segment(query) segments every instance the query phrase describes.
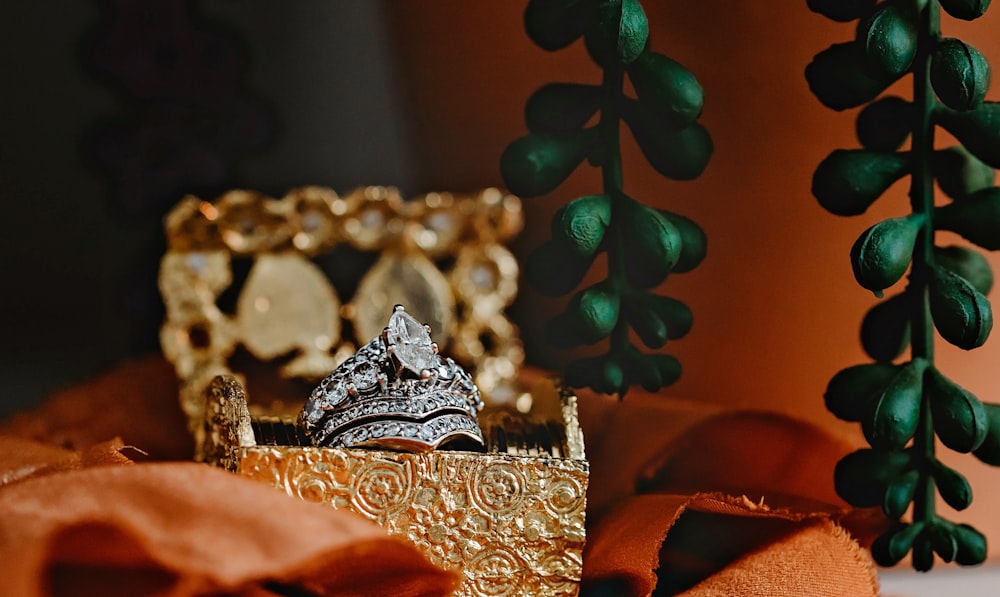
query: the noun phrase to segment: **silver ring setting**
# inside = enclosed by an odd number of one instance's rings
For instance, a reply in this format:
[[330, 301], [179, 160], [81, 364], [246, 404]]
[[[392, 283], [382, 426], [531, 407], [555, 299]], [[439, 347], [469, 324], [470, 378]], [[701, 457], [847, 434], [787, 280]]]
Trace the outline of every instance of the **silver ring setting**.
[[476, 417], [483, 404], [479, 391], [469, 374], [450, 358], [442, 358], [430, 337], [430, 328], [419, 323], [400, 305], [396, 305], [383, 332], [342, 363], [314, 389], [299, 416], [299, 423], [314, 446], [382, 448], [412, 452], [427, 452], [453, 442], [481, 449], [485, 442]]

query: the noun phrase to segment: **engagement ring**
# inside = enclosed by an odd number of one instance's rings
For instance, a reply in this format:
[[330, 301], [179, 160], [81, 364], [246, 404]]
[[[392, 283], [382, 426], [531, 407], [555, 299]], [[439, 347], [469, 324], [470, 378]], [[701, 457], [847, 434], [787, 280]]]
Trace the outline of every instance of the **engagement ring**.
[[402, 305], [396, 305], [383, 332], [342, 363], [314, 389], [299, 416], [299, 422], [313, 445], [327, 447], [373, 447], [415, 452], [431, 451], [447, 444], [453, 447], [482, 449], [485, 441], [476, 416], [483, 406], [479, 391], [469, 374], [451, 359], [439, 357], [437, 344], [431, 341], [429, 327], [421, 324], [406, 312]]

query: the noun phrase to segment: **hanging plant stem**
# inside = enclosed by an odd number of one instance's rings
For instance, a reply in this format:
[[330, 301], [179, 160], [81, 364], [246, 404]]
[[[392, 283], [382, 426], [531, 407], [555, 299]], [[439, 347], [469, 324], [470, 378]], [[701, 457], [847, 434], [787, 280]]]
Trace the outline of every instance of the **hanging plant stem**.
[[[713, 150], [706, 130], [695, 122], [702, 110], [702, 89], [692, 74], [680, 64], [649, 49], [646, 15], [638, 0], [530, 0], [525, 13], [526, 30], [535, 43], [548, 51], [562, 48], [583, 37], [590, 57], [602, 68], [602, 84], [550, 83], [532, 94], [524, 113], [530, 133], [510, 144], [501, 158], [501, 172], [510, 191], [525, 197], [545, 195], [557, 188], [586, 159], [602, 171], [602, 193], [580, 197], [563, 206], [553, 218], [552, 237], [527, 258], [526, 278], [540, 293], [558, 297], [575, 291], [601, 251], [607, 254], [608, 272], [605, 280], [574, 293], [567, 305], [546, 327], [546, 339], [558, 349], [607, 342], [606, 353], [572, 361], [565, 372], [566, 384], [624, 396], [630, 386], [638, 384], [651, 392], [674, 382], [680, 375], [680, 363], [672, 356], [644, 352], [632, 344], [631, 331], [650, 349], [660, 349], [668, 340], [683, 337], [691, 327], [691, 312], [682, 302], [650, 292], [671, 274], [692, 270], [706, 255], [705, 233], [692, 221], [679, 215], [645, 206], [626, 194], [623, 185], [620, 133], [622, 122], [627, 124], [651, 166], [669, 179], [688, 180], [701, 175]], [[637, 93], [634, 99], [623, 92], [626, 73]], [[586, 125], [599, 112], [597, 125]]]
[[[857, 117], [857, 131], [863, 150], [834, 150], [814, 172], [812, 192], [827, 211], [842, 216], [862, 215], [895, 181], [910, 175], [911, 214], [878, 222], [862, 233], [850, 252], [856, 281], [879, 296], [909, 273], [906, 289], [870, 309], [861, 326], [862, 346], [875, 363], [852, 366], [834, 375], [824, 396], [829, 410], [844, 420], [860, 423], [871, 448], [850, 453], [838, 463], [834, 477], [838, 493], [851, 504], [862, 507], [879, 506], [895, 524], [872, 544], [872, 554], [880, 565], [893, 566], [909, 553], [915, 569], [930, 570], [936, 557], [968, 566], [983, 562], [987, 552], [985, 536], [973, 527], [947, 521], [936, 512], [937, 497], [959, 511], [971, 505], [972, 493], [966, 478], [937, 459], [936, 440], [952, 450], [971, 453], [991, 465], [1000, 465], [1000, 405], [986, 404], [938, 371], [934, 356], [935, 330], [945, 341], [969, 351], [984, 344], [992, 328], [992, 309], [987, 297], [994, 275], [981, 254], [965, 246], [937, 247], [935, 231], [949, 230], [988, 250], [1000, 250], [1000, 188], [994, 186], [995, 168], [1000, 166], [1000, 104], [984, 101], [990, 65], [975, 48], [959, 40], [940, 37], [940, 10], [967, 21], [981, 16], [990, 3], [977, 0], [807, 0], [811, 9], [837, 21], [860, 20], [855, 40], [820, 51], [805, 71], [812, 92], [828, 107], [841, 110], [868, 104]], [[913, 75], [913, 102], [894, 97], [878, 98], [887, 87], [908, 73]], [[935, 129], [941, 125], [962, 145], [935, 150]], [[935, 207], [935, 182], [952, 203]], [[912, 503], [912, 521], [900, 521]], [[899, 151], [908, 136], [911, 140], [909, 152]], [[909, 347], [909, 361], [898, 362]]]
[[[909, 292], [918, 299], [913, 301], [911, 344], [912, 359], [923, 359], [930, 363], [934, 362], [934, 328], [928, 305], [929, 278], [925, 273], [933, 267], [934, 231], [933, 223], [934, 189], [930, 158], [934, 149], [934, 135], [933, 112], [937, 102], [929, 83], [930, 55], [929, 49], [940, 36], [938, 11], [936, 6], [920, 12], [917, 49], [913, 69], [914, 110], [916, 115], [912, 137], [911, 157], [912, 165], [910, 195], [912, 212], [925, 216], [914, 247], [913, 262]], [[915, 492], [913, 502], [913, 522], [926, 525], [935, 520], [935, 486], [933, 477], [925, 467]], [[935, 458], [935, 439], [933, 419], [928, 396], [921, 396], [920, 418], [919, 427], [913, 442], [914, 452], [922, 456], [924, 463], [932, 463]], [[926, 562], [919, 562], [921, 568]]]

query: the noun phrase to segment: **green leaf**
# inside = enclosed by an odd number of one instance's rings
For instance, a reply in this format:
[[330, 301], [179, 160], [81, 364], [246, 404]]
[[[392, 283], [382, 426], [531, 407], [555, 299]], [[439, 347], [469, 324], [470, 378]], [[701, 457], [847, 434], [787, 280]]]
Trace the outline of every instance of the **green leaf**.
[[956, 110], [966, 111], [974, 108], [982, 102], [989, 87], [990, 73], [989, 65], [984, 56], [974, 47], [960, 40], [953, 38], [947, 38], [938, 41], [931, 55], [930, 80], [933, 88], [939, 99], [947, 106]]
[[860, 332], [862, 346], [867, 354], [877, 362], [888, 363], [901, 356], [909, 345], [910, 339], [910, 321], [911, 311], [909, 295], [902, 293], [877, 303], [868, 311], [863, 319]]
[[828, 155], [818, 166], [812, 178], [812, 192], [822, 207], [831, 213], [842, 216], [850, 216], [862, 214], [894, 183], [905, 175], [909, 170], [909, 162], [905, 155], [894, 153], [886, 153], [867, 150], [849, 150], [837, 149]]
[[600, 0], [597, 5], [597, 19], [593, 26], [586, 32], [585, 41], [588, 50], [593, 59], [605, 67], [616, 64], [629, 65], [642, 53], [646, 46], [648, 38], [648, 22], [644, 11], [638, 0]]
[[618, 321], [620, 310], [620, 295], [608, 279], [576, 293], [571, 299], [566, 309], [566, 313], [577, 320], [581, 337], [586, 344], [594, 343], [610, 335]]
[[875, 363], [851, 366], [838, 372], [829, 382], [824, 395], [824, 399], [827, 409], [840, 419], [851, 422], [861, 421], [873, 400], [882, 395], [900, 369], [899, 366]]
[[593, 17], [593, 2], [589, 0], [529, 0], [524, 15], [524, 25], [529, 38], [538, 46], [550, 52], [567, 46], [581, 36]]
[[702, 228], [692, 220], [684, 216], [665, 210], [658, 210], [662, 215], [675, 226], [681, 237], [681, 252], [672, 270], [673, 273], [685, 273], [691, 271], [703, 261], [707, 253], [707, 236]]
[[[642, 53], [646, 46], [649, 32], [647, 18], [641, 3], [637, 0], [621, 0], [621, 15], [618, 30], [617, 51], [618, 57], [622, 64], [630, 64]], [[611, 5], [616, 2], [606, 2]]]
[[932, 172], [943, 192], [955, 200], [962, 200], [979, 191], [992, 187], [995, 180], [995, 170], [983, 163], [961, 146], [954, 146], [949, 148], [936, 151], [932, 154], [931, 163]]
[[911, 549], [916, 538], [923, 529], [925, 523], [922, 521], [917, 521], [912, 524], [905, 526], [893, 535], [889, 543], [889, 553], [891, 557], [897, 561], [906, 555]]
[[906, 554], [905, 550], [902, 554], [890, 550], [890, 546], [895, 536], [901, 532], [905, 531], [910, 525], [906, 523], [896, 522], [890, 529], [879, 536], [875, 539], [871, 546], [871, 551], [873, 558], [878, 565], [886, 567], [895, 566]]
[[917, 486], [922, 477], [918, 470], [910, 470], [891, 480], [887, 487], [882, 506], [884, 512], [891, 520], [897, 520], [905, 513], [909, 505], [913, 500]]
[[650, 288], [662, 282], [678, 260], [681, 249], [681, 235], [675, 226], [658, 211], [627, 198], [623, 198], [620, 211], [615, 213], [621, 215], [621, 229], [629, 232], [624, 238], [626, 277], [631, 284], [639, 288]]
[[971, 242], [987, 250], [1000, 250], [1000, 188], [992, 187], [972, 194], [962, 201], [952, 203], [935, 208], [935, 224], [937, 229], [955, 232]]
[[925, 524], [923, 521], [917, 521], [912, 524], [902, 524], [895, 527], [889, 531], [884, 535], [888, 541], [885, 550], [889, 559], [895, 563], [901, 560], [911, 549], [917, 536], [923, 531]]
[[569, 247], [580, 256], [589, 256], [594, 254], [600, 246], [607, 228], [611, 221], [611, 198], [606, 195], [588, 195], [576, 199], [560, 208], [554, 216], [551, 226], [553, 238]]
[[632, 295], [638, 307], [655, 313], [667, 325], [667, 339], [678, 339], [684, 337], [690, 330], [693, 324], [693, 314], [691, 310], [685, 303], [670, 297], [644, 293]]
[[549, 83], [538, 89], [528, 100], [525, 107], [525, 118], [528, 129], [533, 132], [571, 131], [582, 128], [595, 113], [600, 105], [601, 97], [600, 86], [569, 83]]
[[888, 153], [898, 150], [910, 134], [913, 118], [913, 104], [899, 97], [893, 96], [888, 96], [879, 99], [867, 105], [859, 112], [856, 122], [856, 134], [862, 146], [866, 149], [873, 151]]
[[936, 328], [944, 339], [955, 346], [968, 350], [981, 346], [988, 337], [993, 325], [992, 311], [989, 301], [966, 280], [960, 276], [942, 268], [934, 267], [932, 273], [929, 289], [930, 310]]
[[882, 394], [871, 402], [871, 410], [862, 419], [862, 429], [872, 448], [886, 450], [902, 449], [914, 436], [920, 419], [923, 374], [928, 364], [922, 359], [916, 359], [898, 370]]
[[958, 472], [935, 460], [932, 465], [931, 470], [938, 492], [946, 503], [956, 510], [964, 510], [972, 503], [972, 490], [966, 478]]
[[895, 2], [890, 0], [879, 4], [871, 15], [859, 26], [858, 41], [864, 48], [869, 64], [879, 72], [888, 77], [898, 77], [907, 71], [912, 63], [916, 54], [918, 29], [916, 16], [911, 5], [903, 2]]
[[834, 110], [839, 111], [859, 106], [873, 100], [887, 88], [895, 79], [875, 72], [868, 66], [864, 48], [853, 41], [834, 45], [816, 55], [813, 60], [806, 68], [805, 75], [811, 91], [821, 103]]
[[974, 395], [945, 377], [936, 370], [932, 369], [928, 381], [927, 392], [929, 397], [935, 432], [944, 445], [957, 452], [966, 453], [974, 450], [982, 445], [989, 430], [989, 425], [984, 406]]
[[956, 18], [970, 21], [982, 16], [990, 5], [990, 0], [939, 0], [940, 5], [947, 13]]
[[706, 167], [713, 151], [713, 145], [707, 131], [702, 125], [695, 123], [681, 130], [672, 129], [666, 121], [657, 118], [634, 101], [629, 100], [624, 105], [623, 115], [637, 143], [652, 167], [663, 176], [676, 180], [689, 180], [699, 177]]
[[673, 128], [683, 128], [695, 121], [702, 112], [704, 98], [701, 86], [691, 71], [675, 61], [661, 54], [653, 52], [645, 52], [630, 65], [628, 72], [642, 107], [650, 112], [656, 118], [666, 122]]
[[847, 22], [858, 19], [864, 16], [874, 7], [876, 0], [807, 0], [807, 5], [809, 9], [826, 17], [832, 20], [842, 22]]
[[912, 550], [912, 564], [914, 569], [921, 572], [927, 572], [933, 568], [934, 558], [933, 545], [930, 537], [925, 527], [916, 537], [913, 543]]
[[582, 257], [576, 252], [564, 244], [550, 240], [544, 243], [534, 250], [526, 259], [525, 275], [527, 280], [532, 287], [542, 294], [548, 296], [562, 296], [573, 290], [581, 281], [593, 262], [593, 256]]
[[622, 312], [626, 320], [646, 346], [653, 348], [660, 348], [667, 342], [669, 335], [667, 324], [646, 298], [646, 293], [636, 293], [626, 296], [623, 300]]
[[954, 273], [965, 279], [979, 292], [985, 295], [991, 290], [993, 283], [993, 274], [989, 263], [982, 254], [977, 251], [961, 246], [934, 247], [934, 260], [936, 265]]
[[952, 533], [956, 540], [957, 546], [957, 552], [955, 560], [958, 564], [965, 566], [978, 565], [985, 561], [987, 553], [987, 542], [985, 536], [977, 530], [971, 526], [966, 524], [959, 524], [952, 527]]
[[680, 378], [682, 371], [682, 367], [679, 361], [674, 357], [670, 355], [660, 354], [652, 354], [645, 357], [653, 363], [659, 372], [662, 386], [665, 387], [673, 384]]
[[549, 193], [565, 180], [582, 161], [597, 138], [597, 130], [592, 128], [578, 131], [548, 132], [532, 133], [516, 140], [505, 149], [500, 160], [501, 174], [507, 187], [514, 193], [523, 197], [533, 197]]
[[928, 527], [928, 535], [934, 550], [941, 558], [946, 563], [952, 562], [956, 558], [958, 550], [958, 544], [954, 536], [951, 531], [951, 527], [938, 521], [933, 521]]
[[603, 364], [601, 381], [604, 393], [617, 393], [623, 396], [627, 390], [628, 384], [626, 382], [622, 366], [617, 361], [607, 358]]
[[925, 219], [924, 214], [911, 214], [910, 216], [888, 219], [871, 226], [857, 240], [851, 248], [851, 263], [856, 280], [861, 286], [878, 294], [883, 290], [894, 284], [903, 276], [910, 264], [917, 235], [921, 228]]
[[859, 507], [882, 506], [887, 485], [902, 473], [911, 463], [910, 453], [906, 451], [888, 451], [868, 449], [861, 449], [847, 455], [837, 463], [834, 473], [835, 488], [838, 494], [850, 504]]
[[691, 328], [693, 317], [690, 309], [683, 303], [675, 299], [636, 291], [623, 299], [623, 315], [646, 346], [653, 348], [660, 348], [670, 339], [676, 339], [685, 335]]
[[567, 364], [565, 372], [565, 381], [568, 386], [577, 388], [582, 387], [589, 387], [600, 393], [624, 395], [628, 385], [628, 381], [625, 376], [621, 365], [606, 355], [601, 355], [594, 357], [586, 357], [574, 360]]
[[947, 130], [973, 154], [984, 163], [994, 168], [1000, 168], [1000, 103], [996, 102], [984, 101], [972, 110], [965, 112], [960, 112], [944, 110], [938, 113], [940, 124]]
[[657, 392], [663, 385], [663, 376], [653, 355], [646, 355], [634, 349], [631, 349], [626, 364], [629, 374], [629, 378], [637, 380], [644, 390], [648, 392]]
[[1000, 405], [987, 403], [983, 405], [986, 416], [988, 431], [983, 442], [973, 453], [980, 460], [987, 464], [994, 466], [1000, 466]]

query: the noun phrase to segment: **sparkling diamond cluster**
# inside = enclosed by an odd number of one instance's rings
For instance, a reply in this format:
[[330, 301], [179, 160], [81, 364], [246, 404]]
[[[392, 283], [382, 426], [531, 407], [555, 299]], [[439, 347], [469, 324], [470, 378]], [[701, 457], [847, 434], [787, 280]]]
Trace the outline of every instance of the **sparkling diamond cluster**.
[[368, 442], [391, 439], [415, 440], [431, 445], [437, 443], [443, 438], [459, 433], [470, 434], [481, 439], [481, 431], [475, 420], [463, 415], [447, 414], [433, 419], [425, 423], [419, 423], [400, 421], [380, 421], [362, 424], [336, 436], [327, 447], [346, 447], [363, 445]]
[[315, 445], [348, 447], [362, 445], [392, 445], [394, 439], [426, 449], [432, 449], [454, 434], [469, 435], [482, 441], [482, 435], [477, 422], [477, 411], [483, 407], [481, 397], [469, 374], [451, 359], [438, 356], [426, 328], [405, 312], [402, 307], [396, 307], [382, 336], [373, 339], [345, 361], [314, 389], [300, 416], [300, 423]]

